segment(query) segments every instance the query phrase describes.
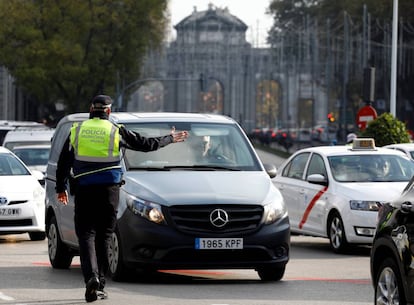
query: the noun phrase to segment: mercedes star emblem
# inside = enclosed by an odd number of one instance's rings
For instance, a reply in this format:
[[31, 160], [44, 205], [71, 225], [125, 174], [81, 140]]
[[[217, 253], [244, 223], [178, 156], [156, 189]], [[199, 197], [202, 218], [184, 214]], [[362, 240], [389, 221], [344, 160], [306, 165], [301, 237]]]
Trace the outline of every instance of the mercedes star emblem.
[[213, 225], [218, 228], [225, 226], [228, 222], [229, 221], [229, 217], [226, 211], [222, 209], [214, 209], [210, 214], [210, 221], [212, 224]]
[[8, 201], [6, 197], [0, 197], [0, 205], [4, 205], [8, 203]]

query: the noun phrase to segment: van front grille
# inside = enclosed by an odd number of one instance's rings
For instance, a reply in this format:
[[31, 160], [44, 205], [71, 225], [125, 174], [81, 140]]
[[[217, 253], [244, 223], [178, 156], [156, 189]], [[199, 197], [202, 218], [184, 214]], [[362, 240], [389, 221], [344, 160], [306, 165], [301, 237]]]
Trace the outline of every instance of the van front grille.
[[[223, 234], [244, 233], [257, 230], [260, 225], [263, 215], [263, 207], [259, 205], [235, 205], [228, 204], [224, 205], [183, 205], [173, 206], [168, 208], [168, 216], [178, 230], [186, 233], [197, 234], [203, 233], [204, 234]], [[212, 219], [216, 218], [219, 214], [222, 221], [215, 224], [214, 226]]]

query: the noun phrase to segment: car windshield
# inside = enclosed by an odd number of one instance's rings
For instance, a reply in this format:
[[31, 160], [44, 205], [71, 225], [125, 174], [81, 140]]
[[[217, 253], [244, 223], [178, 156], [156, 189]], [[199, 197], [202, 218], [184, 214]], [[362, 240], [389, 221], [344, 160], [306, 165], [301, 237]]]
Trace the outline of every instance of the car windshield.
[[127, 149], [125, 153], [125, 162], [128, 169], [147, 169], [160, 170], [183, 169], [214, 170], [246, 170], [255, 171], [260, 170], [259, 162], [250, 146], [240, 130], [237, 126], [225, 124], [187, 123], [143, 123], [126, 125], [128, 129], [133, 130], [146, 137], [155, 137], [165, 135], [171, 133], [171, 127], [175, 126], [177, 131], [182, 130], [187, 130], [190, 134], [186, 141], [167, 146], [155, 151], [146, 153]]
[[334, 179], [340, 182], [370, 182], [374, 181], [379, 182], [396, 182], [409, 181], [414, 174], [414, 163], [406, 158], [396, 155], [348, 155], [344, 156], [332, 156], [328, 158]]
[[50, 152], [50, 148], [16, 148], [12, 151], [28, 166], [45, 165], [47, 164]]
[[31, 175], [28, 171], [20, 161], [11, 154], [7, 153], [4, 153], [0, 154], [0, 176], [4, 176], [23, 175]]

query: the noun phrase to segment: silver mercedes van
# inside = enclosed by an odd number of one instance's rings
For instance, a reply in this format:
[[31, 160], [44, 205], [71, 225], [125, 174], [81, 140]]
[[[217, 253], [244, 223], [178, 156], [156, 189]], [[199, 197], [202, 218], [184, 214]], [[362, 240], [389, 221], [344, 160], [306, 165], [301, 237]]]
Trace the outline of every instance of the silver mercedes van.
[[[290, 225], [287, 211], [281, 194], [271, 181], [276, 172], [274, 167], [266, 171], [245, 133], [235, 120], [223, 115], [179, 113], [111, 113], [110, 120], [147, 137], [159, 136], [169, 134], [173, 126], [178, 130], [188, 130], [189, 138], [184, 142], [176, 143], [152, 152], [142, 152], [122, 148], [122, 163], [124, 184], [121, 188], [116, 230], [113, 236], [110, 252], [110, 274], [114, 280], [122, 280], [130, 277], [135, 270], [151, 272], [161, 269], [255, 269], [262, 281], [278, 281], [284, 276], [285, 268], [289, 260], [290, 240]], [[69, 134], [72, 123], [87, 120], [88, 113], [67, 115], [57, 124], [47, 168], [46, 189], [46, 225], [49, 258], [53, 268], [69, 268], [73, 257], [78, 254], [78, 243], [74, 228], [74, 199], [70, 198], [68, 206], [63, 206], [57, 201], [55, 189], [57, 162], [64, 142]]]

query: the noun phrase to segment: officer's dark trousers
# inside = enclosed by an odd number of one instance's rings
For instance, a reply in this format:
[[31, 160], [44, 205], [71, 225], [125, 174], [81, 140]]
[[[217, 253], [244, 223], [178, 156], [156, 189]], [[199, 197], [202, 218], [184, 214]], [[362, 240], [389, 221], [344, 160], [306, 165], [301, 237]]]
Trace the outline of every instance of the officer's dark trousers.
[[79, 243], [80, 251], [80, 261], [85, 283], [93, 276], [98, 277], [103, 288], [105, 284], [105, 276], [109, 268], [108, 255], [108, 246], [115, 227], [117, 210], [119, 202], [119, 185], [89, 185], [85, 186], [77, 186], [75, 197], [75, 228]]

